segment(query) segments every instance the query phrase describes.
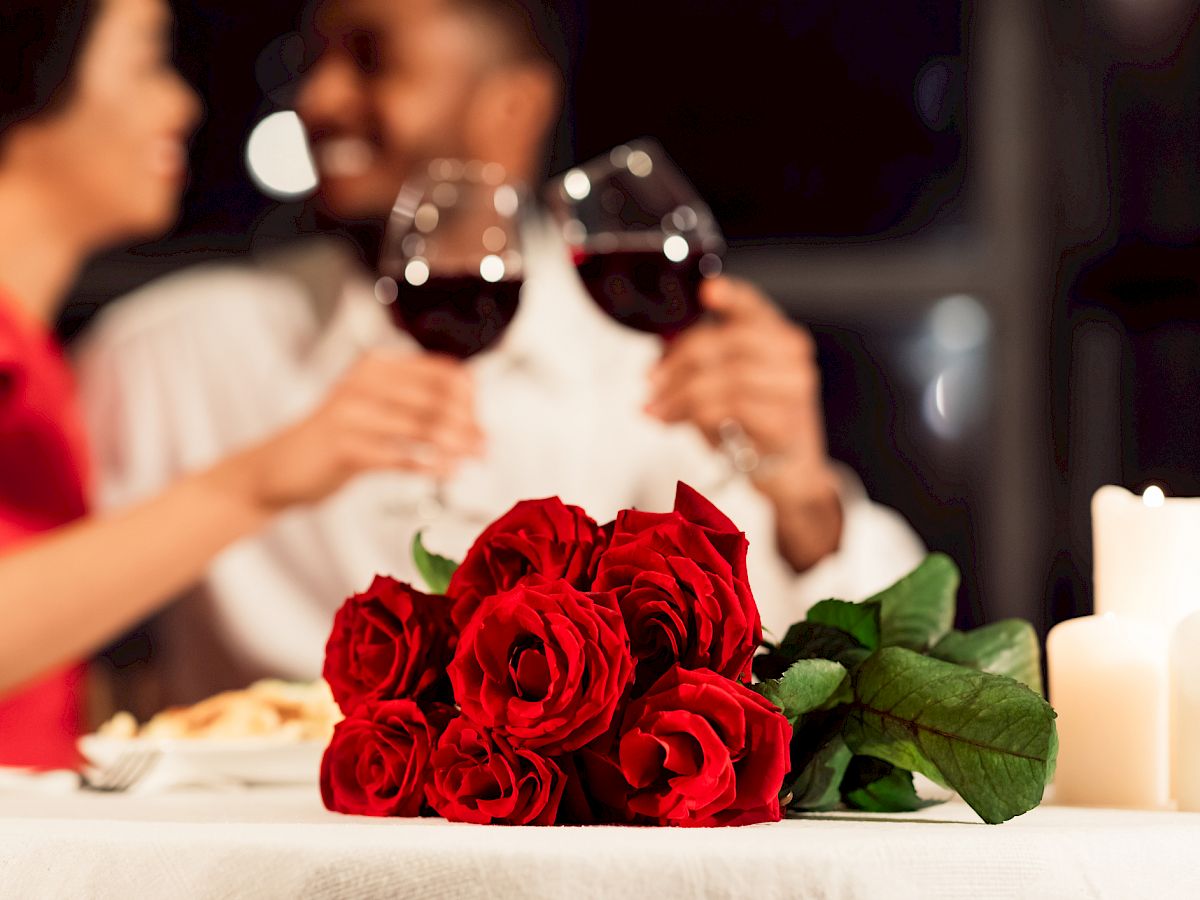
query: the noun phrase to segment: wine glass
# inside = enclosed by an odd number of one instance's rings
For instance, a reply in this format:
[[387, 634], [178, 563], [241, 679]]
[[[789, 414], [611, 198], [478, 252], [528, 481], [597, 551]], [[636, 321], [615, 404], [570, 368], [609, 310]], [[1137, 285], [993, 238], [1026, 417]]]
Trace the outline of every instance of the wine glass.
[[[432, 161], [424, 172], [406, 183], [395, 202], [381, 248], [376, 298], [387, 307], [394, 323], [427, 350], [465, 360], [497, 344], [517, 312], [524, 269], [519, 225], [524, 206], [524, 188], [507, 180], [503, 167], [494, 163], [441, 159]], [[445, 485], [438, 480], [431, 503], [423, 512], [429, 519], [446, 508]]]
[[[721, 273], [726, 242], [707, 204], [656, 140], [644, 138], [622, 145], [551, 180], [545, 191], [545, 199], [559, 224], [585, 288], [602, 310], [624, 326], [662, 336], [667, 342], [702, 318], [704, 311], [698, 296], [702, 280]], [[749, 473], [757, 469], [762, 459], [740, 423], [729, 418], [719, 425], [720, 446], [735, 471]]]
[[596, 303], [615, 320], [631, 328], [671, 338], [695, 322], [703, 313], [697, 294], [702, 279], [720, 273], [725, 242], [709, 208], [656, 141], [641, 139], [621, 146], [554, 179], [547, 187], [545, 199], [559, 222], [583, 282]]

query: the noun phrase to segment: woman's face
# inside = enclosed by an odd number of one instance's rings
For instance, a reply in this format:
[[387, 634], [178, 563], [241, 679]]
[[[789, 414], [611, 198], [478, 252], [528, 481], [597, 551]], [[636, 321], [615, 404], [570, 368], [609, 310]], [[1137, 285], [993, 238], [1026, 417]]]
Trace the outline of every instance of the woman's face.
[[187, 172], [187, 141], [200, 115], [199, 101], [170, 64], [170, 14], [164, 0], [101, 0], [77, 61], [74, 82], [63, 105], [56, 112], [26, 124], [26, 159], [55, 191], [88, 240], [99, 243], [155, 236], [169, 228], [176, 216]]

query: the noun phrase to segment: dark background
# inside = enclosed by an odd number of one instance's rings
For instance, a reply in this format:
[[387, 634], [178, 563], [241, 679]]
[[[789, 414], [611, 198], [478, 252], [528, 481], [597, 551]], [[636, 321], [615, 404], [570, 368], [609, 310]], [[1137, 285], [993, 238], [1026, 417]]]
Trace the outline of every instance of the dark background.
[[[569, 106], [552, 163], [556, 171], [642, 133], [657, 136], [708, 198], [730, 240], [730, 269], [762, 281], [793, 315], [813, 328], [820, 347], [832, 452], [859, 470], [873, 495], [907, 515], [930, 546], [950, 552], [966, 570], [960, 618], [966, 624], [1018, 613], [1046, 625], [1089, 609], [1090, 540], [1086, 506], [1092, 490], [1106, 480], [1140, 488], [1153, 479], [1173, 493], [1198, 493], [1200, 326], [1195, 312], [1200, 272], [1200, 41], [1190, 0], [1147, 0], [1141, 24], [1112, 15], [1119, 2], [894, 0], [575, 0], [559, 4], [574, 53]], [[257, 191], [246, 174], [243, 146], [253, 125], [287, 98], [278, 42], [297, 26], [300, 4], [289, 0], [179, 0], [180, 68], [203, 96], [209, 113], [194, 142], [194, 170], [179, 227], [165, 240], [96, 261], [61, 322], [64, 336], [76, 335], [104, 302], [172, 268], [282, 240], [306, 226], [303, 204], [276, 204]], [[973, 344], [940, 344], [934, 316], [950, 296], [984, 324]]]

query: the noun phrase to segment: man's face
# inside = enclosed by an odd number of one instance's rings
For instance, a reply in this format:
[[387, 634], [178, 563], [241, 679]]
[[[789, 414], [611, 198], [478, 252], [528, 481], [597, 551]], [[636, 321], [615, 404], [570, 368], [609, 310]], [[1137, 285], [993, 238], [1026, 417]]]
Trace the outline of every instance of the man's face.
[[471, 99], [482, 72], [480, 37], [466, 18], [444, 8], [442, 0], [324, 0], [315, 17], [318, 55], [297, 98], [297, 109], [309, 133], [321, 181], [320, 196], [330, 212], [339, 218], [361, 220], [385, 218], [406, 178], [421, 164], [439, 156], [465, 156], [464, 137]]

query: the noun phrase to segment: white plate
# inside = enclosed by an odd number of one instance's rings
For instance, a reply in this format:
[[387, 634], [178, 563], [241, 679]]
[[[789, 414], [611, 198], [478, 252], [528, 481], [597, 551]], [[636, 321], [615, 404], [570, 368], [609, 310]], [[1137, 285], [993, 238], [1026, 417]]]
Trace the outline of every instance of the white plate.
[[160, 755], [145, 781], [157, 786], [196, 784], [301, 785], [316, 784], [325, 743], [316, 741], [299, 742], [267, 738], [225, 739], [179, 739], [145, 738], [123, 739], [91, 734], [80, 738], [79, 750], [94, 767], [104, 768], [124, 753], [137, 749], [154, 750]]

